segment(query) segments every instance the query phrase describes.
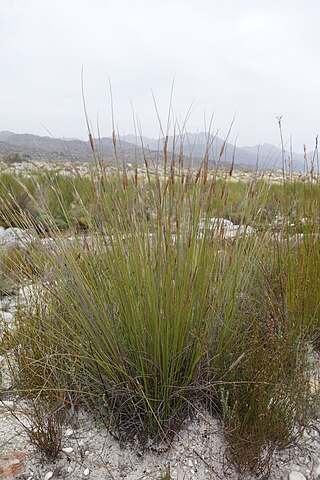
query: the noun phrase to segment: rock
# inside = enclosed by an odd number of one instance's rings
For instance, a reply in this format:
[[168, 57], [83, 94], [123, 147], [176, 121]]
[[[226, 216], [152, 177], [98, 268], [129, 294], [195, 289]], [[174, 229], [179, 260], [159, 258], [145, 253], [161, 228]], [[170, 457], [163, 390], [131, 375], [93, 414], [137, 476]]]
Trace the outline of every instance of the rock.
[[0, 243], [4, 248], [9, 249], [17, 246], [23, 249], [24, 248], [33, 241], [34, 241], [34, 237], [26, 231], [15, 227], [11, 227], [4, 230], [1, 226], [0, 233]]
[[86, 468], [83, 473], [84, 476], [88, 476], [90, 472], [89, 468]]
[[13, 320], [13, 315], [9, 312], [1, 311], [0, 314], [0, 322], [1, 320], [7, 323], [11, 323]]
[[4, 400], [0, 402], [0, 411], [2, 410], [6, 412], [8, 412], [15, 409], [15, 403], [13, 401], [9, 400]]
[[289, 465], [289, 469], [292, 471], [301, 472], [302, 470], [301, 466], [298, 464], [292, 463]]
[[71, 437], [69, 436], [73, 435], [74, 431], [73, 429], [69, 428], [68, 428], [65, 433], [66, 436]]
[[294, 471], [290, 472], [289, 476], [289, 480], [306, 480], [306, 477], [301, 473], [297, 471]]
[[314, 471], [315, 478], [320, 478], [320, 461], [315, 467], [313, 473]]
[[199, 226], [200, 234], [203, 234], [205, 227], [208, 231], [212, 232], [215, 237], [219, 237], [227, 239], [232, 239], [239, 235], [244, 235], [242, 234], [251, 235], [254, 233], [254, 229], [250, 226], [240, 225], [233, 224], [233, 222], [227, 219], [221, 218], [214, 218], [214, 217], [207, 220], [204, 218], [200, 220]]
[[24, 461], [27, 455], [23, 452], [12, 452], [12, 454], [2, 456], [0, 454], [0, 479], [8, 479], [21, 478], [20, 475], [24, 471], [25, 467]]
[[62, 451], [67, 454], [69, 454], [73, 452], [73, 448], [71, 447], [64, 447], [66, 448], [62, 448]]
[[11, 307], [13, 302], [12, 298], [8, 297], [7, 297], [0, 299], [0, 310], [5, 312], [9, 311], [10, 307]]
[[54, 472], [51, 471], [47, 472], [47, 473], [44, 478], [44, 480], [49, 480], [53, 477], [53, 473]]
[[10, 390], [12, 387], [12, 378], [11, 378], [9, 366], [8, 361], [6, 357], [4, 357], [1, 362], [0, 365], [0, 385], [1, 389], [6, 390]]
[[41, 286], [34, 284], [30, 284], [32, 285], [27, 285], [19, 289], [17, 293], [16, 300], [17, 305], [31, 305], [34, 298], [40, 299], [39, 298], [41, 291]]

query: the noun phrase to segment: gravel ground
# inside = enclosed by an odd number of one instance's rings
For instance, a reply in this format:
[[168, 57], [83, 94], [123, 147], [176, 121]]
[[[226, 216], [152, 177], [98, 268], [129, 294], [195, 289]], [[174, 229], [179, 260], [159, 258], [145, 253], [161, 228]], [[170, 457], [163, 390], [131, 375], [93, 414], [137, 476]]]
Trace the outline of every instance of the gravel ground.
[[[65, 428], [63, 436], [62, 450], [55, 462], [48, 462], [31, 446], [25, 433], [9, 411], [12, 407], [19, 414], [19, 405], [12, 402], [5, 402], [0, 409], [0, 479], [36, 480], [65, 479], [75, 480], [87, 478], [93, 480], [118, 479], [138, 480], [142, 479], [159, 480], [165, 477], [165, 472], [170, 471], [171, 479], [177, 480], [234, 479], [240, 478], [236, 471], [227, 462], [222, 428], [219, 420], [210, 416], [204, 412], [198, 411], [193, 419], [186, 422], [184, 428], [175, 438], [170, 449], [161, 453], [148, 450], [144, 452], [138, 447], [121, 447], [118, 441], [104, 427], [96, 425], [85, 413], [80, 414], [76, 428]], [[320, 478], [320, 421], [315, 421], [313, 427], [306, 431], [296, 446], [287, 451], [279, 453], [274, 456], [269, 478], [299, 480]], [[247, 480], [261, 477], [252, 477], [246, 476]]]

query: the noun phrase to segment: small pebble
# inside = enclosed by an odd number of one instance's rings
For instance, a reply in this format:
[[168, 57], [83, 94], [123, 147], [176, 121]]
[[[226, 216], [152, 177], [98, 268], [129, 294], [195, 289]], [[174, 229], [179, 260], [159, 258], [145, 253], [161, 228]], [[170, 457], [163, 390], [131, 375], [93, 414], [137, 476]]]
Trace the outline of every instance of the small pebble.
[[88, 476], [90, 472], [89, 468], [86, 468], [83, 473], [84, 476]]
[[71, 447], [64, 447], [66, 448], [62, 448], [62, 451], [67, 454], [69, 454], [73, 452], [73, 448]]
[[6, 312], [2, 311], [0, 315], [1, 319], [6, 322], [12, 322], [13, 320], [13, 316], [10, 312]]
[[65, 435], [69, 437], [69, 436], [73, 435], [74, 431], [72, 430], [74, 429], [68, 428], [65, 433]]
[[9, 400], [5, 400], [1, 401], [0, 407], [3, 407], [3, 409], [7, 409], [10, 410], [14, 409], [15, 405], [15, 403], [13, 401]]
[[51, 471], [47, 472], [47, 473], [44, 478], [44, 480], [49, 480], [53, 477], [53, 473], [54, 472]]
[[296, 464], [293, 464], [293, 462], [290, 466], [292, 472], [301, 472], [302, 469], [300, 465]]
[[11, 300], [10, 298], [2, 298], [4, 299], [0, 300], [0, 309], [4, 311], [7, 311], [10, 306]]
[[306, 477], [301, 473], [297, 471], [292, 471], [289, 475], [289, 480], [306, 480]]

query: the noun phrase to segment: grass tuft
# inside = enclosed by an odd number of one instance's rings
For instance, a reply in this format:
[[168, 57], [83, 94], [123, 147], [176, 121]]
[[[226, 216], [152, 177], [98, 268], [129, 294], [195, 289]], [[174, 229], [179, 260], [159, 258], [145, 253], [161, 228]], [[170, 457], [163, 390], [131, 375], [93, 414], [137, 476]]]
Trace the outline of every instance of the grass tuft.
[[[151, 438], [169, 443], [195, 404], [211, 405], [222, 416], [231, 459], [241, 471], [257, 473], [267, 470], [272, 453], [291, 444], [311, 418], [313, 395], [310, 389], [311, 365], [309, 358], [319, 347], [320, 264], [319, 259], [319, 184], [313, 179], [308, 183], [293, 179], [275, 185], [269, 178], [257, 179], [257, 172], [246, 182], [233, 182], [232, 171], [222, 175], [210, 170], [206, 158], [196, 171], [182, 165], [189, 165], [181, 150], [177, 159], [168, 156], [166, 139], [163, 153], [167, 166], [152, 170], [147, 151], [144, 155], [145, 174], [119, 167], [120, 150], [116, 149], [117, 171], [109, 174], [100, 158], [90, 179], [38, 175], [34, 180], [3, 178], [6, 189], [18, 188], [1, 203], [2, 222], [6, 225], [17, 225], [28, 229], [35, 241], [25, 244], [22, 252], [12, 252], [0, 262], [3, 275], [8, 278], [15, 272], [33, 284], [32, 301], [17, 312], [14, 329], [3, 337], [1, 351], [7, 351], [16, 390], [33, 406], [36, 425], [34, 442], [43, 450], [43, 438], [48, 437], [49, 453], [57, 450], [63, 412], [88, 407], [125, 438], [138, 437], [144, 444]], [[240, 225], [236, 233], [230, 235], [230, 222]], [[36, 201], [39, 191], [44, 192], [42, 204]], [[45, 415], [44, 404], [49, 404], [51, 415]]]

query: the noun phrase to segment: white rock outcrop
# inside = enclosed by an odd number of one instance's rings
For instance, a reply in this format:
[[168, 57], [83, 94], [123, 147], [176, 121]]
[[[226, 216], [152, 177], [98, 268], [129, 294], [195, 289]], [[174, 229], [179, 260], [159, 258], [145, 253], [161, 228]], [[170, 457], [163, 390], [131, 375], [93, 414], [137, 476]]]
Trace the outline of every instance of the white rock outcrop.
[[12, 227], [5, 229], [2, 227], [0, 227], [0, 246], [3, 246], [6, 250], [16, 246], [21, 248], [25, 248], [26, 246], [34, 241], [34, 237], [27, 231], [16, 227]]
[[227, 219], [221, 218], [214, 218], [206, 219], [204, 218], [200, 220], [199, 228], [201, 236], [205, 230], [210, 231], [215, 237], [219, 237], [227, 239], [232, 239], [239, 235], [244, 235], [242, 234], [251, 235], [254, 233], [254, 229], [250, 226], [242, 225], [238, 225]]

